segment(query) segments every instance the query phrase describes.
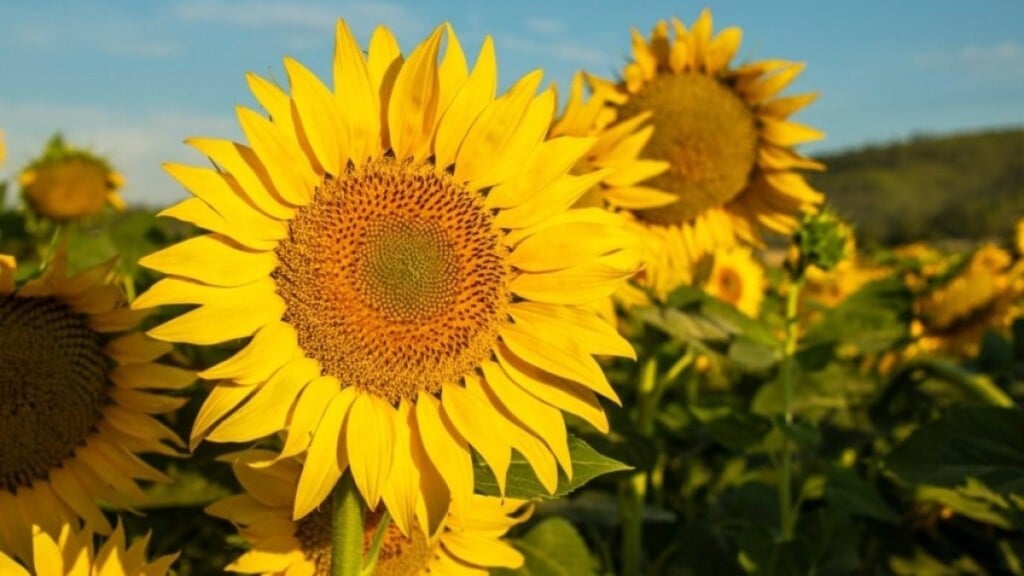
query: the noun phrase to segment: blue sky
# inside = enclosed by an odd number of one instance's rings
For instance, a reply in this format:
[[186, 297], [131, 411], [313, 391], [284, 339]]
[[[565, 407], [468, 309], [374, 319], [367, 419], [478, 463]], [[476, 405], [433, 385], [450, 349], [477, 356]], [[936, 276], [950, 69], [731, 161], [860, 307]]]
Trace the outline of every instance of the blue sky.
[[[165, 2], [89, 1], [0, 2], [0, 130], [5, 132], [9, 155], [0, 177], [10, 177], [41, 148], [48, 135], [61, 129], [69, 140], [107, 155], [128, 178], [127, 201], [161, 206], [186, 196], [159, 166], [162, 161], [203, 162], [180, 141], [191, 135], [242, 138], [233, 113], [236, 104], [252, 105], [243, 74], [250, 70], [283, 80], [281, 56], [295, 56], [325, 78], [329, 75], [335, 17], [345, 17], [363, 44], [378, 23], [392, 28], [406, 52], [439, 23], [450, 20], [472, 59], [486, 33], [495, 38], [502, 86], [535, 68], [544, 68], [547, 79], [564, 88], [577, 68], [613, 77], [629, 56], [629, 27], [636, 26], [646, 35], [657, 20], [675, 16], [692, 23], [705, 3], [680, 2], [516, 0], [512, 2], [257, 0], [172, 0]], [[1021, 0], [975, 0], [969, 3], [938, 0], [862, 0], [856, 3], [803, 0], [726, 0], [710, 3], [717, 30], [730, 24], [744, 28], [739, 60], [782, 58], [806, 62], [807, 68], [789, 92], [819, 91], [821, 99], [795, 118], [824, 130], [828, 139], [803, 149], [812, 155], [911, 135], [1024, 124], [1024, 5]]]

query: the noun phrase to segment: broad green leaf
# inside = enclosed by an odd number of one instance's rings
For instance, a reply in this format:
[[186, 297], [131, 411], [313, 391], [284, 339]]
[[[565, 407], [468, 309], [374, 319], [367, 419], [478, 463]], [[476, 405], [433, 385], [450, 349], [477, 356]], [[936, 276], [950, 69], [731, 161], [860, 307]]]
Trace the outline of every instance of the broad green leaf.
[[[554, 494], [549, 494], [537, 479], [530, 464], [518, 453], [514, 451], [507, 476], [505, 496], [513, 498], [526, 499], [554, 499], [559, 498], [580, 487], [597, 476], [630, 469], [629, 466], [600, 454], [581, 439], [570, 435], [569, 440], [570, 457], [573, 463], [573, 477], [569, 481], [559, 469], [559, 481]], [[475, 488], [478, 493], [493, 496], [500, 496], [497, 482], [490, 468], [478, 459], [475, 464]]]
[[966, 486], [954, 488], [942, 488], [934, 486], [920, 486], [915, 490], [914, 499], [919, 502], [933, 502], [938, 505], [949, 508], [955, 513], [980, 522], [1006, 529], [1014, 528], [1016, 514], [1004, 497], [992, 491], [975, 479], [969, 479]]
[[665, 308], [648, 308], [637, 311], [637, 315], [641, 320], [658, 328], [667, 334], [683, 342], [727, 343], [731, 338], [741, 334], [750, 342], [770, 348], [778, 348], [778, 340], [765, 326], [740, 312], [730, 305], [706, 294], [700, 289], [690, 286], [682, 286], [669, 295]]
[[596, 576], [598, 572], [597, 562], [591, 557], [586, 543], [571, 523], [559, 517], [552, 517], [544, 520], [531, 529], [524, 537], [511, 543], [524, 555], [524, 565], [516, 570], [500, 569], [491, 571], [494, 576]]
[[881, 496], [875, 487], [864, 480], [852, 470], [834, 466], [829, 469], [826, 479], [825, 498], [829, 504], [850, 514], [869, 517], [885, 522], [894, 523], [900, 520], [898, 516]]
[[820, 320], [810, 327], [803, 339], [802, 345], [806, 347], [837, 341], [853, 344], [866, 353], [882, 353], [909, 337], [908, 326], [912, 314], [910, 293], [900, 278], [893, 276], [868, 283], [836, 307], [827, 311]]
[[916, 430], [904, 442], [893, 449], [884, 460], [885, 466], [899, 477], [911, 483], [953, 487], [965, 484], [969, 478], [975, 478], [999, 493], [1019, 493], [1024, 490], [1024, 429], [1024, 411], [1014, 408], [986, 407], [965, 407], [948, 413], [941, 419], [925, 424]]

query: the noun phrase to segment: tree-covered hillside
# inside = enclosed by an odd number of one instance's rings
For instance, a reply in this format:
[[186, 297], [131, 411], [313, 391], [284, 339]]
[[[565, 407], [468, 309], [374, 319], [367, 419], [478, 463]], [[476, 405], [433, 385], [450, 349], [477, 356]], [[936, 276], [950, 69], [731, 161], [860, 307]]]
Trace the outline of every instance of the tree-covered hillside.
[[901, 143], [873, 146], [820, 158], [828, 167], [824, 173], [811, 175], [810, 181], [826, 194], [838, 211], [856, 224], [859, 238], [865, 243], [891, 245], [919, 240], [970, 239], [1007, 235], [1018, 218], [1024, 215], [1024, 128], [944, 136], [917, 137]]

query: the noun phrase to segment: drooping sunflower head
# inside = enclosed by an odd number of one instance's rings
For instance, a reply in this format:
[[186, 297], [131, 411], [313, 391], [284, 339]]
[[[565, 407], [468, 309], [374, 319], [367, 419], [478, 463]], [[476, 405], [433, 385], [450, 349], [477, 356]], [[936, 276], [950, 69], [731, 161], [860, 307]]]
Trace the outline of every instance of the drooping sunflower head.
[[83, 519], [98, 532], [109, 533], [110, 526], [95, 500], [122, 505], [145, 501], [137, 480], [168, 481], [166, 476], [137, 458], [143, 452], [174, 454], [181, 441], [152, 415], [176, 409], [184, 401], [146, 390], [177, 388], [192, 383], [192, 373], [151, 362], [170, 350], [170, 346], [136, 333], [120, 334], [140, 321], [140, 313], [126, 308], [122, 287], [111, 277], [112, 261], [68, 277], [65, 251], [60, 248], [43, 275], [15, 288], [12, 259], [0, 257], [0, 367], [0, 439], [0, 550], [26, 561], [31, 558], [33, 523], [55, 538], [63, 524]]
[[124, 185], [123, 176], [111, 167], [107, 160], [87, 150], [72, 147], [58, 134], [49, 141], [42, 155], [23, 169], [19, 178], [22, 194], [29, 207], [38, 215], [56, 221], [75, 220], [99, 213], [107, 203], [119, 210], [124, 210], [125, 204], [118, 192]]
[[443, 25], [404, 58], [390, 30], [377, 28], [364, 54], [343, 21], [338, 22], [331, 89], [295, 60], [285, 59], [290, 94], [254, 74], [248, 83], [267, 115], [241, 107], [237, 114], [250, 144], [206, 139], [191, 140], [220, 170], [168, 164], [167, 170], [196, 196], [163, 212], [211, 231], [144, 258], [141, 263], [169, 275], [134, 302], [138, 308], [181, 303], [201, 306], [150, 331], [157, 339], [207, 345], [252, 336], [244, 350], [201, 375], [228, 381], [216, 387], [195, 423], [192, 441], [246, 441], [285, 430], [284, 457], [308, 451], [293, 512], [298, 519], [314, 510], [348, 469], [371, 509], [383, 498], [402, 532], [408, 535], [418, 494], [427, 493], [431, 528], [444, 517], [450, 501], [458, 514], [467, 508], [474, 484], [470, 446], [483, 456], [503, 485], [513, 447], [529, 460], [550, 491], [558, 481], [558, 466], [571, 475], [562, 409], [608, 430], [598, 395], [617, 400], [593, 354], [633, 355], [632, 347], [584, 305], [605, 298], [639, 268], [639, 248], [616, 215], [603, 210], [570, 208], [608, 174], [605, 170], [569, 174], [595, 142], [592, 137], [547, 136], [555, 109], [553, 91], [538, 92], [540, 72], [530, 73], [499, 97], [493, 43], [487, 38], [471, 71], [455, 34]]
[[[649, 40], [633, 30], [632, 58], [618, 83], [594, 79], [600, 90], [617, 90], [621, 97], [612, 104], [617, 124], [627, 124], [648, 116], [654, 129], [638, 157], [642, 160], [668, 162], [668, 169], [639, 183], [643, 188], [661, 190], [662, 196], [643, 195], [648, 202], [622, 206], [649, 234], [648, 244], [679, 253], [674, 259], [648, 248], [646, 284], [662, 295], [687, 277], [665, 266], [691, 265], [719, 247], [729, 247], [738, 242], [759, 243], [761, 228], [788, 235], [796, 227], [801, 213], [815, 210], [823, 196], [808, 185], [798, 171], [823, 167], [794, 151], [793, 146], [823, 137], [819, 131], [791, 121], [787, 118], [814, 100], [816, 95], [778, 96], [802, 70], [803, 64], [779, 60], [760, 61], [740, 66], [731, 65], [741, 41], [741, 29], [730, 27], [713, 36], [711, 13], [705, 9], [690, 30], [678, 19], [656, 24]], [[671, 195], [672, 202], [665, 202], [664, 194]]]
[[9, 576], [30, 576], [34, 574], [41, 576], [165, 576], [178, 555], [174, 554], [163, 556], [151, 562], [146, 560], [146, 549], [148, 545], [149, 535], [127, 545], [123, 527], [120, 523], [99, 549], [95, 549], [93, 531], [88, 528], [79, 531], [71, 524], [64, 524], [56, 538], [37, 526], [33, 527], [32, 544], [32, 555], [31, 570], [0, 551], [0, 573]]
[[977, 352], [982, 334], [986, 329], [1005, 330], [1020, 313], [1019, 301], [1024, 292], [1021, 285], [1014, 280], [1020, 273], [1019, 268], [1012, 266], [1011, 257], [1006, 251], [993, 245], [985, 245], [975, 252], [965, 266], [941, 285], [920, 296], [916, 304], [921, 333], [919, 344], [922, 349], [970, 356]]
[[[331, 529], [332, 504], [328, 502], [301, 520], [292, 520], [292, 511], [302, 466], [294, 459], [277, 460], [272, 464], [253, 467], [253, 463], [275, 460], [277, 454], [262, 450], [255, 450], [226, 456], [245, 492], [216, 502], [206, 509], [208, 514], [231, 521], [252, 547], [225, 569], [234, 572], [271, 575], [300, 573], [318, 576], [330, 574], [332, 535]], [[405, 534], [392, 522], [386, 529], [374, 573], [379, 576], [417, 576], [424, 574], [476, 575], [498, 567], [515, 569], [522, 565], [523, 556], [501, 539], [509, 529], [528, 518], [532, 510], [521, 501], [475, 495], [463, 514], [448, 513], [437, 533], [429, 534], [417, 529]], [[374, 535], [383, 516], [383, 509], [364, 512], [364, 553], [369, 550]]]
[[743, 247], [719, 250], [712, 255], [712, 263], [709, 275], [703, 284], [703, 291], [731, 305], [748, 316], [755, 318], [759, 316], [764, 295], [765, 283], [764, 270], [749, 248]]

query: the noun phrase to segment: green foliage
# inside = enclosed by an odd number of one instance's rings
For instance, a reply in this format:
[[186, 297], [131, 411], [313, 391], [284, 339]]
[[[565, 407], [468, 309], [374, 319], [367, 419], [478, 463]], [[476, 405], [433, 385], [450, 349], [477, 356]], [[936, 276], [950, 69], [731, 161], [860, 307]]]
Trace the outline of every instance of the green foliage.
[[[600, 454], [579, 437], [569, 436], [569, 450], [573, 465], [573, 476], [568, 480], [563, 471], [559, 469], [559, 481], [554, 493], [550, 495], [534, 474], [533, 469], [521, 454], [514, 452], [506, 479], [505, 497], [524, 499], [553, 499], [565, 496], [599, 475], [628, 470], [629, 466]], [[474, 470], [476, 491], [481, 494], [493, 496], [502, 496], [497, 481], [492, 471], [481, 459], [477, 459]]]
[[491, 572], [495, 576], [598, 576], [598, 564], [591, 556], [586, 543], [571, 523], [558, 517], [552, 517], [539, 522], [521, 538], [511, 541], [523, 555], [525, 560], [523, 567], [515, 570], [499, 569]]

